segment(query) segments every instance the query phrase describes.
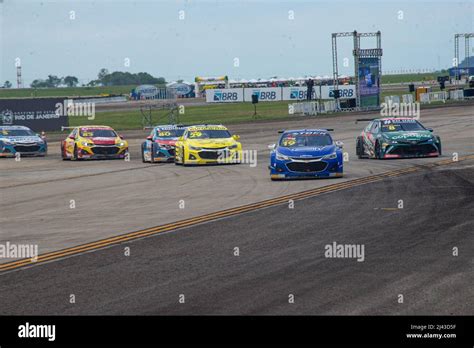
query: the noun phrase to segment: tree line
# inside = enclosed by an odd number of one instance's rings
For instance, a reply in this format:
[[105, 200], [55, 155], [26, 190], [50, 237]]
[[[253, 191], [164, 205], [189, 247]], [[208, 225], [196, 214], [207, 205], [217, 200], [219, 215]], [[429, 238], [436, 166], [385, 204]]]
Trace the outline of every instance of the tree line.
[[[81, 85], [84, 86], [109, 86], [132, 85], [150, 84], [157, 85], [162, 85], [166, 84], [165, 78], [161, 77], [156, 78], [145, 72], [133, 73], [116, 71], [109, 73], [108, 69], [102, 68], [99, 72], [96, 80], [93, 80], [86, 84]], [[78, 77], [72, 76], [59, 77], [55, 75], [48, 75], [46, 79], [35, 79], [30, 85], [31, 88], [53, 88], [62, 86], [71, 87], [76, 87], [79, 83]], [[6, 81], [2, 87], [11, 89], [12, 85], [10, 81]]]

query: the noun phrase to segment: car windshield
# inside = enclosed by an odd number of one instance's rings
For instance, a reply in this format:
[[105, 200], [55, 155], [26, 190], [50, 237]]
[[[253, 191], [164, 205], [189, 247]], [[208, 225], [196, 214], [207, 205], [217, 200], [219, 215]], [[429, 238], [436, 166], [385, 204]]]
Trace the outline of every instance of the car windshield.
[[184, 132], [184, 129], [157, 129], [156, 132], [156, 137], [161, 138], [176, 138], [182, 136]]
[[287, 133], [283, 135], [280, 142], [280, 146], [285, 147], [320, 147], [330, 145], [332, 144], [332, 139], [329, 134], [321, 132], [297, 132], [293, 133]]
[[382, 132], [389, 132], [410, 131], [419, 131], [426, 130], [420, 123], [415, 120], [408, 119], [406, 120], [388, 120], [382, 121]]
[[117, 135], [114, 130], [108, 129], [81, 129], [80, 132], [80, 136], [83, 137], [89, 138], [98, 137], [113, 137], [113, 138], [117, 137]]
[[35, 132], [34, 134], [30, 129], [1, 129], [0, 132], [0, 136], [6, 137], [7, 136], [13, 137], [18, 136], [35, 136]]
[[190, 130], [188, 133], [188, 138], [191, 139], [213, 139], [226, 138], [230, 138], [231, 134], [226, 130], [222, 130], [222, 129], [218, 130], [210, 129], [204, 129], [200, 130]]

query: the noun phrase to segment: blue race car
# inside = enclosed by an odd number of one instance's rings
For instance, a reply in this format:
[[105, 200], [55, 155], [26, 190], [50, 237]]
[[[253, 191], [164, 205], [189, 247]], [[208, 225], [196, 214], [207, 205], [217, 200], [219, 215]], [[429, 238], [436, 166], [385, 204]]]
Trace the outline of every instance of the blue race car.
[[318, 178], [339, 177], [343, 177], [343, 163], [342, 142], [334, 142], [329, 133], [330, 129], [305, 129], [301, 130], [291, 130], [283, 131], [278, 143], [269, 147], [272, 149], [270, 157], [270, 176], [272, 180], [299, 178]]
[[14, 157], [18, 153], [22, 156], [45, 156], [47, 153], [47, 143], [45, 139], [39, 135], [35, 133], [28, 127], [11, 125], [12, 126], [0, 126], [0, 157]]
[[141, 145], [142, 161], [151, 163], [160, 162], [174, 162], [175, 152], [175, 145], [178, 138], [182, 136], [186, 128], [185, 126], [177, 125], [161, 125], [153, 128], [150, 134]]

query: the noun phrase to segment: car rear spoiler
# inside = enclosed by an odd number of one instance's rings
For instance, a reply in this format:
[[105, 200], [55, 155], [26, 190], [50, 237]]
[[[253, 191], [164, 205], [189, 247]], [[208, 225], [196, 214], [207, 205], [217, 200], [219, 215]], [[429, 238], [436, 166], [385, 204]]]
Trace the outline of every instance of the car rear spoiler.
[[[325, 130], [329, 132], [331, 131], [335, 131], [334, 130], [333, 128], [320, 128], [320, 130]], [[278, 132], [279, 134], [284, 133], [285, 130], [279, 130]]]
[[175, 124], [173, 125], [161, 125], [151, 126], [147, 126], [143, 127], [143, 130], [152, 129], [156, 128], [154, 127], [165, 126], [175, 126], [180, 128], [184, 128], [189, 127], [194, 125]]
[[71, 127], [67, 126], [69, 127], [61, 126], [61, 131], [68, 130], [76, 128], [77, 127]]

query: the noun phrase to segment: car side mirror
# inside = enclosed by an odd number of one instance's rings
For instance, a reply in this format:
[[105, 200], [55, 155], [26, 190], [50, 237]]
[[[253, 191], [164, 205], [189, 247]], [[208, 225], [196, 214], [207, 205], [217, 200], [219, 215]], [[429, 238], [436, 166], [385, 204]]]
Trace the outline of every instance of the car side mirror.
[[146, 137], [146, 139], [151, 141], [151, 140], [154, 138], [150, 135]]
[[123, 135], [120, 135], [119, 133], [119, 138], [122, 139], [124, 139]]
[[271, 144], [273, 145], [268, 145], [268, 147], [270, 150], [274, 150], [276, 148], [276, 144]]
[[335, 144], [337, 147], [342, 148], [343, 148], [344, 144], [342, 141], [336, 141]]
[[233, 135], [232, 138], [237, 141], [238, 140], [240, 139], [240, 136], [238, 135]]
[[71, 135], [67, 137], [70, 139], [75, 140], [75, 136]]
[[428, 128], [426, 129], [430, 132], [433, 132], [433, 129], [432, 128]]

